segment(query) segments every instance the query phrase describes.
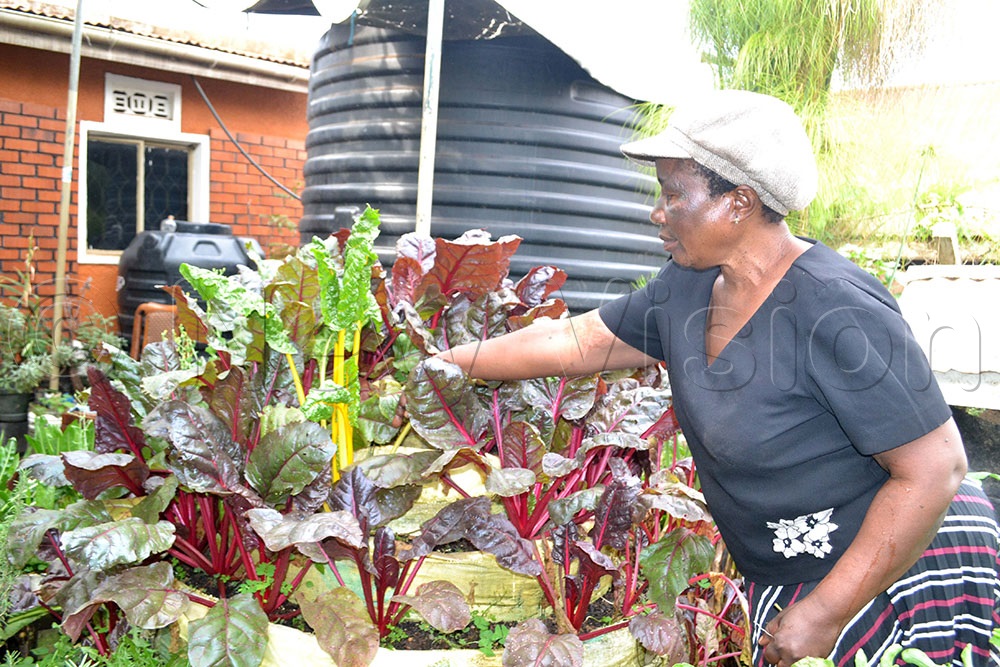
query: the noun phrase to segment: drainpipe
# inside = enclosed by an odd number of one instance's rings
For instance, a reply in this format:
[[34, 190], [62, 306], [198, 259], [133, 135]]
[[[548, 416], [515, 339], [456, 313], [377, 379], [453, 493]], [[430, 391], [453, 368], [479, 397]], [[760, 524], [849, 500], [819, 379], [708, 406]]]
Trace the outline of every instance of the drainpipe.
[[443, 32], [444, 10], [445, 0], [429, 0], [428, 12], [423, 95], [423, 106], [418, 174], [415, 231], [419, 234], [430, 235], [436, 143], [438, 108], [440, 63]]
[[[53, 317], [53, 350], [62, 341], [63, 314], [66, 285], [66, 269], [73, 161], [81, 53], [83, 18], [83, 0], [77, 0], [69, 72], [69, 85], [67, 101], [67, 115], [64, 136], [64, 147], [61, 178], [61, 195], [59, 211], [58, 243], [57, 247], [54, 308]], [[50, 377], [49, 390], [57, 390], [59, 382], [59, 368], [54, 358]]]

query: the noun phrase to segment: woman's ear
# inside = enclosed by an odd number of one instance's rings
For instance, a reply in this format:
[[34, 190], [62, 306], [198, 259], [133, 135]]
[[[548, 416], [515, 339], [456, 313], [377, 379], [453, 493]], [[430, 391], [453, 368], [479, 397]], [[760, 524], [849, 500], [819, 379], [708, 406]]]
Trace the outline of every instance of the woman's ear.
[[740, 185], [729, 193], [732, 198], [732, 211], [734, 218], [734, 222], [750, 219], [754, 215], [760, 212], [763, 206], [755, 190], [747, 185]]

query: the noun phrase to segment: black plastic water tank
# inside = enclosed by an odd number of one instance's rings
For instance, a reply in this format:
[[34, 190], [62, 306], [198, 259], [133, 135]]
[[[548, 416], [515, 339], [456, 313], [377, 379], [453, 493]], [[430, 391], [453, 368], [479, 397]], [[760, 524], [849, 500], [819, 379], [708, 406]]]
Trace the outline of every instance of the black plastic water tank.
[[[574, 310], [588, 309], [625, 290], [625, 283], [654, 272], [666, 260], [648, 216], [656, 181], [627, 162], [618, 151], [621, 143], [632, 138], [636, 117], [632, 101], [599, 84], [566, 54], [537, 34], [489, 40], [444, 41], [442, 52], [431, 234], [451, 239], [472, 228], [486, 228], [495, 237], [515, 233], [524, 239], [510, 269], [518, 276], [534, 265], [554, 264], [570, 275], [562, 295]], [[392, 263], [396, 238], [414, 229], [420, 144], [425, 37], [387, 29], [335, 25], [324, 37], [314, 57], [309, 89], [309, 127], [300, 237], [303, 243], [351, 224], [345, 212], [368, 204], [381, 210], [382, 224], [379, 253], [384, 264]]]
[[119, 263], [117, 286], [118, 317], [122, 335], [130, 341], [136, 307], [143, 302], [172, 303], [170, 295], [161, 289], [162, 285], [180, 285], [190, 293], [191, 287], [180, 274], [179, 267], [183, 263], [203, 268], [223, 269], [227, 276], [236, 273], [239, 265], [254, 266], [245, 246], [249, 243], [259, 253], [259, 245], [256, 241], [234, 236], [230, 227], [224, 224], [175, 221], [175, 231], [153, 230], [140, 232], [122, 253]]

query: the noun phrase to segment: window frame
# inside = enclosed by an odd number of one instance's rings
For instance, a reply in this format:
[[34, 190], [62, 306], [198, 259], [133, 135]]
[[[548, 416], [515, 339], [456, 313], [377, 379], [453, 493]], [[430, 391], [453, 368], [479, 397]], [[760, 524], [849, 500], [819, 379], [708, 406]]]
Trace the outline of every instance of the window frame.
[[[122, 251], [93, 249], [88, 248], [87, 190], [88, 143], [91, 138], [130, 143], [138, 142], [142, 145], [148, 142], [172, 148], [181, 148], [189, 151], [188, 175], [188, 216], [193, 221], [208, 222], [210, 215], [210, 137], [206, 135], [166, 131], [151, 127], [146, 132], [124, 131], [119, 126], [91, 121], [81, 121], [79, 145], [77, 228], [78, 235], [77, 260], [79, 264], [94, 264], [115, 265], [119, 263]], [[141, 232], [142, 216], [137, 219], [137, 233]]]

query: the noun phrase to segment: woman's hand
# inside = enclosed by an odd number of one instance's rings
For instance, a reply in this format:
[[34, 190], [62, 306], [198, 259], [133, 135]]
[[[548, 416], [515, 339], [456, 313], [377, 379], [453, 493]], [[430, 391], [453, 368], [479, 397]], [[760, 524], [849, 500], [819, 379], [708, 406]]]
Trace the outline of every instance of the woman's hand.
[[832, 617], [825, 606], [814, 601], [808, 596], [784, 609], [768, 623], [758, 643], [764, 649], [763, 656], [767, 663], [781, 667], [789, 667], [798, 660], [807, 657], [826, 658], [832, 651], [845, 622]]

